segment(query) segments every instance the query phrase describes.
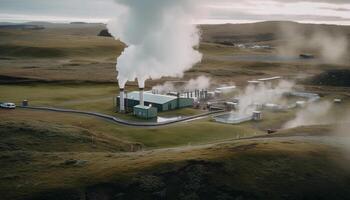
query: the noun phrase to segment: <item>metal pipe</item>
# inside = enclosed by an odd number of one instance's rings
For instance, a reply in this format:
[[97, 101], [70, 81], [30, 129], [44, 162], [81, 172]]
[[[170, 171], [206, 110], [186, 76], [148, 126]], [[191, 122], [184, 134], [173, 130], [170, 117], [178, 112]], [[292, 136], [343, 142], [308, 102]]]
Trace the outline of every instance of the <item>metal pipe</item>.
[[139, 92], [140, 96], [140, 105], [143, 106], [144, 106], [144, 88], [140, 88], [140, 94]]
[[125, 113], [125, 101], [124, 96], [125, 92], [124, 94], [124, 88], [120, 88], [120, 97], [119, 101], [121, 101], [119, 103], [120, 107], [119, 111], [123, 113], [124, 111]]

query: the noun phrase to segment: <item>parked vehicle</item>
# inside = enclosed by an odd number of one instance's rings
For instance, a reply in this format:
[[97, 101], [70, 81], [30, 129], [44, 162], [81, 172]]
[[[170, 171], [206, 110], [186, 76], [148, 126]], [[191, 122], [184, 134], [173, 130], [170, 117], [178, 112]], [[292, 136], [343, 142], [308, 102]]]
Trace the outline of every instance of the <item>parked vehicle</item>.
[[300, 54], [299, 57], [303, 59], [313, 59], [316, 57], [314, 55], [310, 54]]
[[9, 109], [15, 109], [16, 107], [17, 106], [13, 103], [7, 103], [9, 102], [5, 103], [1, 103], [0, 105], [0, 108]]

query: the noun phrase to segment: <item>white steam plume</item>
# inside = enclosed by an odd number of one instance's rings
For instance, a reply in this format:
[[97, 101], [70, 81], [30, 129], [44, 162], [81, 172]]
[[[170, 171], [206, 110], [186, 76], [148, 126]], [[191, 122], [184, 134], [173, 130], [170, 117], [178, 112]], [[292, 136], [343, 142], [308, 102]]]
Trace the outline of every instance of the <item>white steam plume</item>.
[[195, 64], [201, 61], [202, 56], [194, 47], [198, 46], [200, 39], [199, 31], [193, 23], [194, 14], [196, 11], [195, 3], [190, 0], [115, 0], [116, 3], [122, 7], [122, 12], [113, 20], [108, 23], [109, 32], [116, 38], [127, 44], [127, 47], [117, 60], [118, 81], [120, 86], [123, 88], [127, 81], [131, 81], [138, 80], [139, 87], [144, 87], [144, 83], [146, 79], [157, 79], [165, 76], [182, 77], [184, 72], [189, 69]]
[[323, 61], [335, 63], [341, 63], [345, 62], [348, 57], [349, 46], [349, 42], [346, 34], [339, 32], [326, 31], [319, 28], [312, 28], [305, 32], [300, 26], [288, 24], [284, 24], [280, 26], [281, 33], [283, 38], [286, 39], [286, 44], [280, 47], [279, 48], [279, 52], [284, 55], [298, 55], [302, 53], [316, 53]]
[[187, 84], [185, 85], [184, 89], [188, 91], [192, 91], [197, 89], [199, 90], [204, 89], [208, 89], [210, 87], [211, 83], [211, 79], [205, 76], [200, 76], [195, 79], [193, 79], [189, 80]]
[[161, 85], [157, 85], [152, 88], [152, 90], [156, 91], [157, 93], [164, 94], [170, 92], [175, 91], [177, 90], [173, 83], [171, 82], [165, 82], [165, 83]]
[[346, 108], [348, 109], [344, 109], [344, 112], [348, 114], [340, 120], [338, 120], [334, 132], [335, 136], [340, 138], [341, 142], [345, 148], [346, 152], [349, 157], [350, 153], [350, 108]]
[[[350, 137], [350, 109], [347, 109], [346, 113], [348, 113], [348, 115], [339, 121], [339, 125], [338, 123], [336, 129], [335, 133], [339, 136], [345, 136]], [[348, 147], [350, 148], [350, 143]]]
[[200, 76], [194, 79], [190, 79], [186, 84], [180, 86], [178, 85], [175, 86], [172, 82], [165, 82], [165, 83], [161, 85], [157, 85], [152, 88], [152, 90], [154, 90], [162, 94], [172, 91], [191, 91], [205, 89], [209, 89], [211, 84], [211, 79], [208, 77], [204, 76]]
[[240, 115], [245, 115], [250, 114], [257, 109], [256, 107], [252, 106], [252, 105], [256, 104], [261, 105], [269, 103], [280, 103], [282, 100], [283, 95], [288, 92], [291, 92], [295, 84], [294, 82], [283, 80], [282, 80], [275, 86], [270, 85], [272, 84], [266, 83], [261, 83], [258, 85], [248, 85], [243, 92], [239, 94], [238, 98], [239, 100], [239, 104], [238, 111]]
[[327, 101], [322, 101], [324, 102], [319, 102], [311, 104], [309, 104], [304, 108], [302, 110], [298, 111], [295, 118], [284, 125], [284, 128], [293, 128], [301, 126], [320, 125], [325, 125], [329, 124], [334, 123], [334, 119], [332, 119], [329, 115], [330, 112], [332, 108], [332, 104], [331, 103]]

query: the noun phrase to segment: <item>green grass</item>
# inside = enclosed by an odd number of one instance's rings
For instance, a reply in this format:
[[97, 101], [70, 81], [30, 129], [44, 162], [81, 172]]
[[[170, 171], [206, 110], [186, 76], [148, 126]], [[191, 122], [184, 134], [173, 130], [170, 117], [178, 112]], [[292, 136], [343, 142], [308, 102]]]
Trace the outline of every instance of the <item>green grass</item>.
[[[0, 95], [0, 101], [8, 101], [20, 104], [22, 100], [27, 99], [32, 106], [48, 106], [89, 111], [93, 111], [107, 114], [117, 116], [124, 119], [133, 120], [140, 120], [131, 114], [127, 115], [116, 113], [114, 105], [114, 99], [118, 94], [119, 91], [116, 84], [46, 84], [32, 84], [22, 85], [19, 84], [15, 85], [0, 85], [0, 91], [3, 91]], [[186, 116], [190, 116], [203, 113], [205, 111], [188, 108], [182, 109], [158, 114], [163, 117]], [[127, 88], [130, 90], [137, 89], [132, 86]]]
[[147, 148], [160, 148], [192, 145], [210, 143], [218, 140], [233, 139], [240, 137], [249, 137], [257, 134], [261, 134], [261, 132], [244, 126], [238, 126], [215, 123], [206, 120], [184, 123], [157, 128], [135, 128], [112, 124], [103, 120], [85, 116], [59, 113], [33, 111], [29, 111], [17, 109], [13, 111], [0, 110], [0, 120], [5, 120], [15, 124], [17, 121], [23, 121], [29, 124], [38, 121], [45, 126], [46, 129], [50, 129], [50, 126], [56, 126], [56, 124], [63, 124], [67, 126], [71, 126], [87, 130], [96, 134], [100, 134], [105, 137], [109, 137], [116, 140], [120, 140], [135, 143], [141, 143]]
[[[122, 126], [105, 122], [99, 119], [71, 114], [62, 114], [50, 112], [44, 112], [22, 111], [11, 112], [12, 119], [16, 122], [16, 118], [25, 119], [29, 121], [37, 119], [43, 120], [40, 116], [45, 116], [44, 121], [50, 126], [50, 123], [63, 123], [67, 125], [77, 126], [91, 131], [105, 134], [120, 140], [141, 143], [147, 148], [158, 148], [209, 143], [214, 141], [259, 135], [271, 128], [279, 128], [286, 122], [294, 117], [294, 111], [282, 112], [264, 112], [264, 120], [258, 123], [250, 122], [239, 125], [220, 124], [207, 119], [157, 128], [134, 128]], [[82, 84], [78, 85], [66, 84], [61, 85], [53, 84], [34, 84], [32, 85], [1, 85], [0, 101], [12, 101], [18, 103], [23, 99], [28, 99], [30, 105], [37, 106], [51, 106], [61, 108], [65, 108], [98, 112], [112, 115], [129, 120], [137, 121], [138, 119], [131, 115], [118, 114], [114, 112], [113, 103], [113, 97], [118, 91], [114, 84]], [[201, 113], [204, 111], [187, 108], [170, 112], [160, 113], [161, 117], [182, 116], [187, 116]]]
[[208, 111], [198, 109], [188, 108], [182, 108], [184, 109], [173, 110], [175, 111], [161, 112], [160, 111], [159, 116], [163, 117], [167, 117], [182, 116], [191, 116], [201, 114], [206, 112]]
[[0, 95], [0, 101], [11, 101], [20, 104], [22, 100], [27, 99], [32, 106], [50, 106], [66, 108], [78, 109], [94, 111], [105, 112], [109, 113], [113, 112], [113, 97], [117, 96], [118, 90], [114, 84], [85, 84], [81, 85], [77, 84], [75, 85], [71, 84], [67, 85], [39, 84], [35, 84], [31, 85], [0, 85], [1, 94]]
[[259, 131], [240, 126], [227, 125], [214, 123], [207, 121], [198, 121], [189, 123], [185, 124], [181, 124], [159, 128], [154, 129], [152, 128], [143, 130], [142, 132], [136, 129], [127, 130], [127, 135], [123, 134], [119, 135], [118, 137], [124, 138], [125, 136], [134, 138], [137, 141], [142, 141], [146, 146], [151, 147], [160, 147], [162, 148], [171, 146], [188, 145], [195, 145], [209, 143], [222, 140], [229, 139], [235, 139], [241, 137], [247, 137], [252, 136], [256, 134], [261, 134], [261, 132]]
[[[33, 198], [38, 199], [74, 199], [77, 195], [78, 199], [83, 193], [87, 195], [95, 194], [97, 198], [106, 197], [114, 197], [123, 193], [123, 197], [130, 199], [154, 199], [157, 192], [161, 192], [165, 187], [167, 197], [181, 198], [197, 196], [203, 199], [218, 199], [223, 196], [256, 199], [283, 199], [287, 196], [292, 199], [321, 197], [327, 199], [346, 197], [350, 193], [347, 189], [350, 172], [347, 164], [339, 165], [345, 158], [339, 149], [328, 146], [302, 142], [265, 141], [264, 142], [254, 141], [229, 143], [205, 148], [174, 150], [165, 150], [132, 154], [90, 153], [46, 153], [24, 152], [0, 152], [0, 158], [3, 163], [0, 167], [0, 193], [7, 199]], [[65, 164], [67, 160], [83, 160], [87, 163], [78, 166]], [[323, 188], [328, 188], [324, 192]]]
[[0, 151], [28, 151], [51, 152], [109, 152], [130, 151], [133, 144], [121, 141], [111, 137], [107, 137], [101, 134], [97, 134], [89, 130], [73, 126], [57, 124], [51, 123], [49, 127], [45, 122], [35, 121], [30, 121], [32, 122], [18, 120], [14, 121], [6, 121], [4, 118], [0, 123], [0, 135], [1, 139], [0, 144]]
[[71, 57], [69, 58], [80, 57], [89, 58], [112, 57], [120, 54], [124, 47], [122, 43], [111, 38], [103, 37], [99, 37], [97, 35], [84, 35], [84, 30], [81, 29], [82, 34], [78, 35], [72, 34], [68, 29], [66, 33], [53, 30], [54, 29], [49, 29], [42, 31], [32, 31], [28, 30], [24, 31], [2, 30], [0, 34], [2, 33], [4, 40], [0, 44], [0, 56], [23, 58], [64, 58]]
[[279, 129], [283, 128], [282, 126], [289, 121], [295, 118], [295, 114], [297, 110], [293, 109], [294, 110], [290, 110], [282, 112], [263, 111], [263, 119], [262, 121], [257, 123], [253, 123], [256, 127], [262, 130], [273, 129]]
[[[238, 125], [221, 124], [213, 122], [210, 118], [158, 128], [137, 128], [127, 127], [106, 122], [100, 119], [72, 114], [63, 114], [51, 112], [38, 112], [19, 110], [3, 115], [3, 119], [8, 119], [11, 115], [11, 121], [26, 120], [30, 123], [34, 120], [43, 120], [43, 122], [48, 123], [47, 128], [54, 124], [61, 123], [85, 129], [94, 132], [110, 136], [118, 140], [127, 141], [134, 143], [141, 143], [147, 148], [157, 148], [183, 146], [209, 143], [216, 141], [230, 139], [235, 139], [241, 137], [248, 137], [265, 133], [267, 129], [280, 129], [287, 122], [295, 117], [296, 110], [292, 110], [284, 112], [263, 112], [263, 120], [259, 122], [249, 122]], [[28, 99], [30, 105], [37, 106], [51, 106], [61, 108], [65, 108], [98, 112], [113, 115], [128, 120], [139, 121], [132, 114], [126, 115], [114, 112], [113, 103], [113, 97], [117, 94], [118, 90], [115, 84], [30, 84], [26, 85], [0, 85], [0, 101], [10, 101], [19, 103], [24, 99]], [[188, 108], [170, 112], [160, 113], [161, 117], [184, 116], [194, 115], [204, 112], [201, 110], [197, 110]], [[343, 108], [348, 105], [346, 97], [344, 103], [340, 106], [333, 108], [334, 116], [340, 115]], [[332, 100], [333, 96], [324, 98]], [[7, 111], [0, 111], [4, 113]]]
[[[152, 148], [171, 147], [192, 144], [199, 144], [211, 142], [218, 140], [231, 139], [242, 137], [246, 137], [262, 133], [248, 125], [239, 126], [214, 123], [207, 119], [157, 128], [133, 128], [109, 123], [99, 119], [71, 114], [63, 114], [51, 112], [37, 112], [21, 110], [17, 110], [9, 113], [12, 120], [23, 119], [30, 121], [38, 119], [48, 123], [47, 127], [49, 128], [51, 123], [62, 123], [69, 125], [77, 126], [94, 132], [103, 133], [122, 140], [126, 141], [142, 143], [145, 147]], [[112, 84], [97, 84], [75, 85], [36, 84], [34, 85], [4, 85], [0, 86], [1, 93], [0, 96], [0, 101], [10, 101], [20, 103], [22, 99], [28, 99], [30, 105], [37, 106], [49, 106], [99, 112], [114, 115], [121, 118], [131, 120], [138, 120], [131, 115], [125, 115], [114, 112], [113, 105], [113, 97], [117, 92], [117, 88]], [[202, 113], [204, 111], [191, 109], [183, 109], [172, 112], [160, 113], [161, 116], [166, 117], [179, 115], [186, 116]], [[4, 113], [7, 111], [0, 111]]]

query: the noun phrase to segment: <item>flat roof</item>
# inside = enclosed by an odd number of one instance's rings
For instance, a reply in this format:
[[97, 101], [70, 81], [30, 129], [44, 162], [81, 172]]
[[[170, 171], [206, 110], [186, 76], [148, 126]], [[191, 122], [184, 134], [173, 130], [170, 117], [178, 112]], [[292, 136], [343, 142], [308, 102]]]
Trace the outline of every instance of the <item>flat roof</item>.
[[248, 83], [251, 83], [256, 84], [261, 83], [261, 81], [253, 80], [252, 81], [248, 81]]
[[138, 108], [147, 110], [153, 107], [147, 106], [137, 105], [135, 106], [134, 107], [134, 108]]
[[216, 90], [223, 90], [236, 89], [236, 86], [226, 86], [222, 87], [216, 88]]
[[270, 81], [279, 79], [283, 78], [280, 76], [276, 76], [274, 77], [266, 78], [258, 79], [258, 81]]
[[[152, 94], [153, 93], [144, 92], [144, 101], [147, 102], [157, 104], [164, 104], [174, 100], [178, 98], [177, 97], [168, 95]], [[133, 100], [140, 101], [140, 93], [139, 91], [135, 91], [133, 92], [127, 93], [127, 98]]]

